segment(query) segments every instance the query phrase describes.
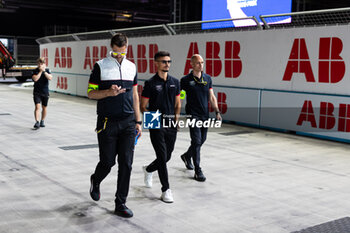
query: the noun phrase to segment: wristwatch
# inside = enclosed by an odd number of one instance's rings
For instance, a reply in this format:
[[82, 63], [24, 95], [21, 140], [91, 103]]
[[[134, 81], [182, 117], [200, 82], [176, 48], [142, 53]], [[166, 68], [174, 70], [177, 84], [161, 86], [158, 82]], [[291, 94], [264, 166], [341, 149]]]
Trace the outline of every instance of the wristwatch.
[[142, 121], [137, 121], [134, 123], [141, 125], [142, 125]]

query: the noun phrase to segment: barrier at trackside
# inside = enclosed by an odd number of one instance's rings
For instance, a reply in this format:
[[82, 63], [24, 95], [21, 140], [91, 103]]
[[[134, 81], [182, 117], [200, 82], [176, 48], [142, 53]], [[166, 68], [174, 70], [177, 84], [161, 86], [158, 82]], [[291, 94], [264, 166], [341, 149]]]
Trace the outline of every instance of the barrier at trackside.
[[[127, 57], [137, 65], [139, 83], [141, 84], [155, 73], [154, 54], [160, 50], [166, 50], [170, 52], [173, 61], [170, 74], [179, 79], [190, 71], [190, 57], [196, 53], [201, 53], [205, 60], [205, 72], [212, 76], [215, 91], [224, 120], [240, 122], [251, 125], [275, 129], [290, 130], [316, 136], [345, 141], [350, 141], [350, 80], [348, 67], [350, 63], [350, 45], [346, 42], [350, 40], [350, 26], [333, 26], [287, 29], [205, 33], [178, 35], [167, 35], [130, 38]], [[106, 56], [109, 50], [109, 39], [103, 40], [79, 41], [49, 43], [40, 45], [41, 55], [48, 59], [48, 65], [53, 73], [53, 79], [50, 83], [50, 90], [81, 96], [85, 96], [90, 72], [95, 62]], [[142, 91], [141, 85], [138, 91]]]

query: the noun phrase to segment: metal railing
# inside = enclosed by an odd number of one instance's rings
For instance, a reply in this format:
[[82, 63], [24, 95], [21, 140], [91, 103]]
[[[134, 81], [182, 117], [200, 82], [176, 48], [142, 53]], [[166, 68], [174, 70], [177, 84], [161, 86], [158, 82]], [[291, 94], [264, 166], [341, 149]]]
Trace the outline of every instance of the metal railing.
[[[346, 8], [342, 8], [323, 10], [310, 11], [300, 12], [296, 12], [283, 14], [267, 15], [261, 15], [260, 18], [265, 28], [268, 29], [272, 27], [277, 28], [284, 27], [282, 28], [293, 27], [315, 26], [326, 25], [330, 25], [349, 24], [350, 20], [350, 7]], [[276, 24], [277, 19], [285, 19], [289, 17], [290, 19], [290, 23], [284, 24]]]
[[[255, 17], [238, 18], [202, 21], [198, 21], [178, 23], [173, 23], [149, 26], [108, 30], [60, 35], [48, 36], [40, 38], [36, 40], [38, 44], [43, 44], [57, 42], [89, 40], [110, 39], [115, 33], [122, 32], [132, 39], [132, 37], [185, 34], [207, 32], [237, 31], [248, 30], [264, 30], [272, 28], [285, 28], [311, 26], [350, 24], [350, 7], [346, 8], [342, 8], [325, 10], [298, 12], [270, 15], [263, 15], [259, 16], [261, 22]], [[233, 26], [237, 23], [243, 21], [248, 22], [246, 26]]]
[[[203, 32], [209, 32], [226, 31], [230, 30], [231, 31], [255, 29], [262, 29], [261, 25], [255, 16], [250, 17], [240, 18], [225, 19], [215, 20], [201, 21], [197, 21], [177, 23], [166, 24], [171, 30], [173, 34], [183, 34]], [[252, 26], [238, 27], [234, 27], [234, 23], [238, 22], [241, 21], [250, 21], [247, 23]]]

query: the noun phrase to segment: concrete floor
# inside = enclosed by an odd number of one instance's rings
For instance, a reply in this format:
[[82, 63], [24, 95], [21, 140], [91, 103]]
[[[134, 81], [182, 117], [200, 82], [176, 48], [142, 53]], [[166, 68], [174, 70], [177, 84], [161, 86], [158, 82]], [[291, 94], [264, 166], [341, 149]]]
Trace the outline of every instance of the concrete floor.
[[[168, 164], [170, 184], [176, 201], [172, 204], [167, 204], [159, 200], [161, 192], [158, 176], [154, 175], [154, 185], [151, 189], [144, 187], [141, 166], [152, 161], [155, 157], [150, 141], [148, 132], [145, 131], [136, 148], [129, 197], [126, 205], [134, 211], [134, 218], [124, 219], [113, 215], [117, 167], [113, 168], [110, 174], [101, 185], [102, 198], [99, 202], [92, 201], [89, 195], [89, 177], [98, 161], [97, 139], [94, 131], [96, 118], [95, 101], [73, 96], [52, 93], [48, 108], [47, 127], [32, 131], [34, 122], [33, 115], [34, 107], [31, 88], [15, 88], [4, 82], [0, 86], [0, 198], [1, 202], [0, 215], [0, 232], [139, 232], [189, 232], [278, 233], [291, 232], [345, 217], [350, 215], [350, 145], [346, 144], [227, 124], [218, 130], [211, 130], [208, 135], [208, 139], [202, 149], [202, 167], [208, 181], [199, 184], [193, 178], [193, 172], [186, 170], [179, 156], [189, 147], [189, 133], [185, 130], [179, 132], [172, 158]], [[84, 146], [89, 147], [84, 149], [74, 148], [63, 149], [70, 146]], [[228, 136], [219, 133], [224, 132], [236, 132]]]

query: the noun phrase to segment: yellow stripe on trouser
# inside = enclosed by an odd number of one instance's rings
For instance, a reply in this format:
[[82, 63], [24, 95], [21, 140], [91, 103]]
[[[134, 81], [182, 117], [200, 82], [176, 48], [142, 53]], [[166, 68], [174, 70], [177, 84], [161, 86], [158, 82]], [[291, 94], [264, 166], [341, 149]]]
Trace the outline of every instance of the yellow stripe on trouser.
[[95, 130], [97, 134], [104, 130], [105, 130], [108, 119], [109, 118], [105, 117], [104, 122], [103, 128], [99, 130], [95, 129], [97, 130]]
[[99, 85], [89, 83], [88, 86], [88, 88], [87, 93], [88, 93], [93, 90], [98, 90], [99, 89]]

